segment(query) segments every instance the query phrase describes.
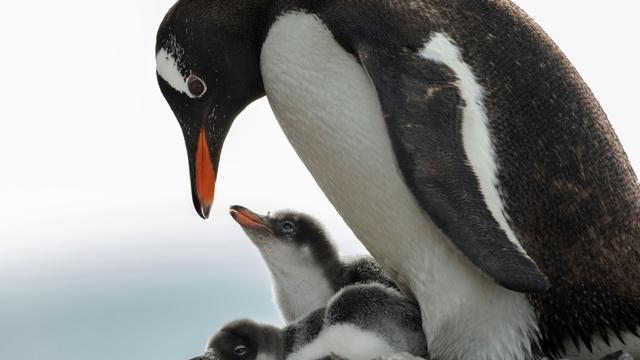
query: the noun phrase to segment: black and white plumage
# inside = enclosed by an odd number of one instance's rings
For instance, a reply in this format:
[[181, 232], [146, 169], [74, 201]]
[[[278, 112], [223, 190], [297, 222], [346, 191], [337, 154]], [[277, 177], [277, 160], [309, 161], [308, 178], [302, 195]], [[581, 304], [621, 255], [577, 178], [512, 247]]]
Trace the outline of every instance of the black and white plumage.
[[[285, 134], [326, 195], [357, 236], [402, 289], [411, 292], [420, 303], [432, 355], [441, 359], [519, 359], [566, 356], [578, 359], [598, 358], [621, 348], [639, 355], [640, 295], [640, 191], [632, 168], [602, 109], [577, 72], [549, 37], [521, 10], [509, 1], [414, 0], [283, 0], [229, 1], [181, 0], [168, 14], [158, 33], [157, 59], [160, 87], [183, 127], [190, 155], [199, 129], [205, 129], [214, 168], [232, 119], [251, 101], [266, 94]], [[207, 94], [195, 99], [183, 90], [193, 74], [207, 82]]]
[[229, 213], [241, 226], [254, 245], [258, 248], [272, 275], [275, 297], [281, 312], [287, 322], [291, 322], [319, 308], [324, 307], [332, 296], [338, 291], [348, 285], [376, 282], [391, 287], [396, 287], [388, 274], [369, 256], [342, 259], [320, 223], [309, 215], [293, 211], [282, 211], [266, 216], [257, 214], [246, 208], [239, 206], [232, 206]]
[[299, 360], [320, 359], [332, 355], [351, 360], [369, 360], [402, 352], [427, 358], [428, 354], [426, 341], [421, 326], [421, 315], [416, 303], [410, 300], [394, 289], [378, 284], [349, 285], [339, 291], [329, 302], [326, 308], [319, 309], [281, 329], [268, 325], [259, 324], [250, 320], [240, 320], [227, 324], [209, 340], [204, 355], [197, 359], [234, 360]]

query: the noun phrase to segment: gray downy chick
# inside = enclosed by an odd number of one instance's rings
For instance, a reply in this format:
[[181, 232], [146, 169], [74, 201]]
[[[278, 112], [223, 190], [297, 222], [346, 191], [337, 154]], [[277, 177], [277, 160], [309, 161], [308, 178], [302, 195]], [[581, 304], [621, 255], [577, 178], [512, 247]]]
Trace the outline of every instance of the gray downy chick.
[[270, 325], [260, 324], [251, 320], [237, 320], [226, 325], [209, 339], [204, 355], [191, 360], [298, 360], [320, 359], [327, 357], [342, 358], [352, 360], [369, 360], [388, 356], [402, 352], [428, 359], [427, 343], [422, 330], [420, 310], [417, 304], [403, 295], [397, 290], [377, 283], [346, 286], [332, 297], [326, 307], [316, 310], [281, 329]]
[[272, 215], [263, 216], [241, 206], [232, 206], [229, 213], [241, 226], [250, 239], [260, 252], [267, 265], [272, 276], [276, 301], [283, 316], [288, 323], [308, 314], [312, 311], [326, 306], [328, 300], [338, 291], [348, 285], [376, 282], [391, 287], [396, 287], [387, 273], [369, 255], [350, 259], [340, 258], [336, 249], [319, 222], [309, 215], [293, 211], [280, 211]]

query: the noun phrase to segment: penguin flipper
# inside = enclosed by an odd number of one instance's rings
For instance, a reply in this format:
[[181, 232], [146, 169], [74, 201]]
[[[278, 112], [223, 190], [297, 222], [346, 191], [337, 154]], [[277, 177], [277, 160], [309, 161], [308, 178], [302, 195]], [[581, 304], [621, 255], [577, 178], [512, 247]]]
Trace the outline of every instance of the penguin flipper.
[[528, 293], [545, 291], [548, 287], [547, 279], [518, 243], [514, 243], [503, 230], [485, 202], [478, 178], [472, 168], [465, 152], [462, 129], [465, 102], [458, 87], [456, 73], [446, 64], [425, 58], [414, 49], [405, 49], [398, 53], [364, 44], [355, 47], [359, 60], [376, 89], [398, 164], [406, 182], [420, 205], [439, 228], [474, 265], [500, 285], [511, 290]]

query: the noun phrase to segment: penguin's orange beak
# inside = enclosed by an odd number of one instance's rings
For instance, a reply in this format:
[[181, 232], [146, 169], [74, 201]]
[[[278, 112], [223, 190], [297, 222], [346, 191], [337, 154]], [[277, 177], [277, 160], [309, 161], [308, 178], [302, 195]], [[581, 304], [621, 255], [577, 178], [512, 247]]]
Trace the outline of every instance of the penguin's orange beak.
[[202, 128], [197, 142], [195, 157], [195, 172], [194, 181], [195, 193], [200, 208], [196, 209], [202, 218], [207, 219], [209, 215], [214, 199], [216, 177], [211, 158], [204, 128]]
[[[158, 83], [163, 94], [179, 123], [187, 152], [191, 196], [196, 212], [204, 219], [208, 218], [213, 206], [216, 180], [218, 173], [218, 168], [225, 139], [235, 119], [248, 104], [263, 94], [257, 93], [254, 97], [238, 96], [225, 96], [228, 89], [236, 89], [236, 83], [228, 84], [219, 79], [212, 88], [197, 99], [188, 98], [169, 83], [161, 74], [157, 73]], [[165, 44], [158, 44], [157, 50]]]
[[229, 211], [234, 220], [243, 227], [249, 229], [266, 229], [271, 231], [271, 227], [270, 227], [266, 218], [253, 212], [248, 209], [241, 206], [236, 206], [231, 207]]

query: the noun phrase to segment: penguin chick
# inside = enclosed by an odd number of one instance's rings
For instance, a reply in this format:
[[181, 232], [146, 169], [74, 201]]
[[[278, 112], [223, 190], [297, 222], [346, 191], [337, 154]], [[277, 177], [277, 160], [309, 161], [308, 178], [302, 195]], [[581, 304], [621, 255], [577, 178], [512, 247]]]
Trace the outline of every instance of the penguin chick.
[[329, 302], [325, 308], [318, 309], [281, 329], [269, 325], [259, 324], [251, 320], [240, 320], [229, 323], [216, 333], [209, 341], [204, 355], [191, 360], [254, 360], [259, 359], [282, 360], [303, 360], [327, 358], [357, 360], [369, 360], [404, 352], [425, 358], [428, 354], [426, 341], [422, 328], [420, 311], [418, 305], [395, 289], [374, 283], [348, 286], [339, 291]]
[[282, 331], [274, 326], [259, 324], [251, 320], [244, 319], [234, 321], [229, 323], [222, 328], [213, 336], [208, 341], [204, 355], [191, 359], [192, 360], [224, 360], [275, 359], [283, 359], [282, 336]]
[[285, 320], [289, 323], [317, 309], [325, 306], [330, 298], [338, 291], [348, 285], [375, 282], [390, 287], [396, 287], [387, 273], [369, 255], [350, 259], [341, 259], [331, 240], [327, 236], [321, 224], [311, 216], [293, 211], [280, 211], [273, 215], [263, 216], [241, 206], [234, 206], [230, 208], [230, 215], [240, 224], [247, 235], [259, 250], [271, 273], [276, 301]]

